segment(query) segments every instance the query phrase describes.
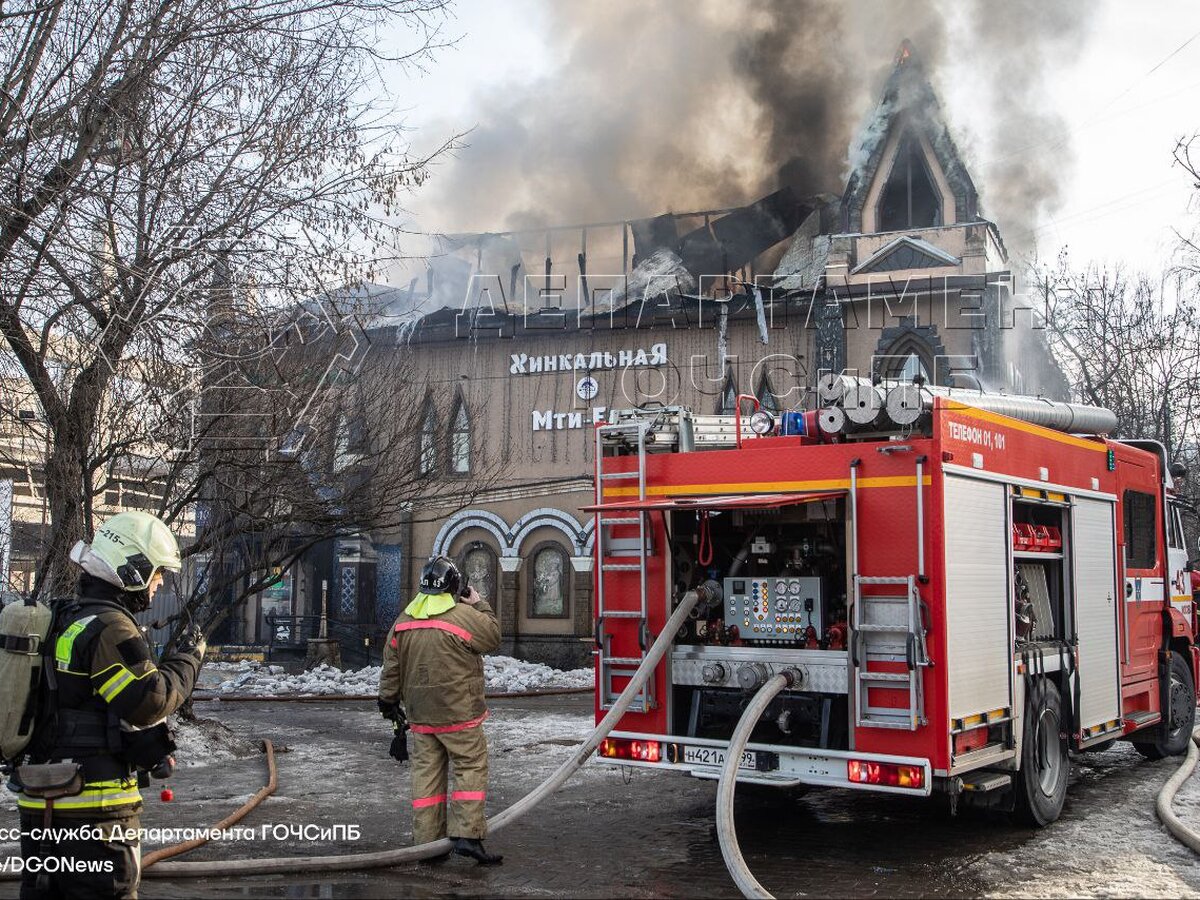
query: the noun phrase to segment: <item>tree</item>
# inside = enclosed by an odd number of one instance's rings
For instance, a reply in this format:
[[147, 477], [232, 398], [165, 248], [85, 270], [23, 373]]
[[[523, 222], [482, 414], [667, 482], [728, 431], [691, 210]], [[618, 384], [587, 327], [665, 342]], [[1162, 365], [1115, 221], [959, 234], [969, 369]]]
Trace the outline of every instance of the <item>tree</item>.
[[[393, 217], [404, 192], [425, 179], [431, 157], [415, 158], [408, 152], [401, 126], [378, 102], [380, 73], [387, 64], [420, 64], [437, 45], [442, 0], [19, 0], [0, 9], [0, 334], [40, 408], [50, 520], [48, 544], [38, 581], [39, 592], [69, 588], [68, 551], [77, 539], [90, 536], [92, 500], [120, 476], [152, 478], [162, 489], [154, 499], [168, 517], [182, 515], [218, 474], [191, 452], [204, 446], [203, 435], [186, 436], [188, 411], [201, 408], [217, 367], [230, 365], [214, 329], [213, 294], [235, 284], [264, 311], [259, 325], [338, 284], [355, 283], [395, 252]], [[400, 22], [416, 47], [391, 57], [380, 50], [382, 28]], [[237, 323], [238, 347], [270, 346], [271, 330], [253, 340], [254, 318]], [[243, 359], [232, 368], [253, 371]]]
[[[1115, 437], [1155, 439], [1164, 444], [1170, 459], [1193, 469], [1200, 460], [1200, 326], [1194, 288], [1185, 281], [1169, 285], [1142, 275], [1131, 275], [1118, 266], [1073, 270], [1065, 253], [1060, 256], [1055, 267], [1035, 272], [1036, 290], [1046, 299], [1048, 341], [1071, 385], [1074, 400], [1112, 409], [1119, 420]], [[1200, 485], [1185, 483], [1181, 489], [1199, 515]]]

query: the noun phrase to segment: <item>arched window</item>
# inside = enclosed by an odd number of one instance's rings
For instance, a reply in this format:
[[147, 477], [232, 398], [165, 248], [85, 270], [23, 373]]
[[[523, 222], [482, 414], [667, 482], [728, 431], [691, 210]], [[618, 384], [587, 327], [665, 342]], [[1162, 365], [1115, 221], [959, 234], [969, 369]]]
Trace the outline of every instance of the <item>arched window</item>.
[[932, 356], [928, 347], [922, 345], [918, 339], [910, 337], [899, 342], [881, 356], [879, 369], [882, 377], [904, 381], [912, 381], [915, 376], [921, 376], [926, 383], [933, 383], [932, 371], [933, 369]]
[[780, 405], [770, 383], [769, 377], [764, 373], [758, 387], [756, 394], [761, 409], [773, 413], [779, 412]]
[[451, 420], [450, 445], [451, 463], [451, 471], [456, 474], [465, 474], [470, 473], [471, 442], [469, 417], [465, 401], [460, 397]]
[[723, 415], [733, 415], [735, 412], [737, 391], [732, 371], [731, 369], [727, 375], [718, 405], [717, 413]]
[[345, 414], [339, 414], [336, 423], [336, 431], [334, 437], [333, 468], [335, 472], [340, 472], [349, 466], [354, 460], [351, 450], [351, 424]]
[[460, 568], [469, 585], [475, 588], [482, 598], [487, 601], [495, 608], [497, 604], [497, 554], [486, 544], [481, 541], [474, 541], [465, 547], [460, 559]]
[[570, 614], [569, 592], [570, 588], [569, 576], [570, 572], [569, 556], [561, 546], [552, 542], [540, 544], [533, 552], [527, 570], [529, 582], [529, 616], [533, 618], [567, 618]]
[[878, 230], [882, 232], [914, 228], [933, 227], [941, 224], [942, 220], [940, 193], [929, 172], [921, 143], [909, 133], [901, 137], [891, 172], [881, 193], [878, 208]]
[[421, 428], [419, 454], [419, 471], [422, 476], [427, 476], [434, 473], [436, 466], [436, 448], [437, 426], [436, 413], [433, 403], [429, 402], [426, 406]]

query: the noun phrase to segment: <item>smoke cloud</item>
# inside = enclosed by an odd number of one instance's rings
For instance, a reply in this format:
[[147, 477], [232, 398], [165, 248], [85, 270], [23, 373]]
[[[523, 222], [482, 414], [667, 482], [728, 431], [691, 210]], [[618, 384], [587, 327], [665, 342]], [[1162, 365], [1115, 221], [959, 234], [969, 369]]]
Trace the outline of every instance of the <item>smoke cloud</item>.
[[990, 107], [988, 132], [964, 141], [951, 108], [942, 107], [982, 196], [982, 213], [1016, 235], [1030, 232], [1041, 213], [1054, 211], [1068, 153], [1060, 145], [1018, 154], [1018, 149], [1062, 132], [1058, 116], [1041, 99], [1051, 66], [1069, 61], [1082, 43], [1090, 11], [1081, 0], [1046, 5], [1034, 0], [957, 4], [944, 0], [706, 0], [650, 4], [629, 0], [585, 4], [545, 1], [556, 66], [533, 84], [491, 86], [478, 97], [472, 122], [451, 123], [472, 130], [460, 155], [441, 169], [417, 204], [424, 229], [440, 231], [493, 231], [578, 222], [597, 222], [743, 204], [785, 185], [805, 194], [843, 191], [854, 134], [875, 105], [901, 40], [909, 38], [937, 92], [949, 65], [983, 68], [979, 101]]

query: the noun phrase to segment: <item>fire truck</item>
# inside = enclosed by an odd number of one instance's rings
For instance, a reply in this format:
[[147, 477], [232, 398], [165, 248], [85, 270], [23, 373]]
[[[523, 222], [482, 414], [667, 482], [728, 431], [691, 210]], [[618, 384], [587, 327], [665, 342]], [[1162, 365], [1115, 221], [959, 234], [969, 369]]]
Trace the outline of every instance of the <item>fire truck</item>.
[[1173, 471], [1161, 444], [1108, 438], [1116, 419], [1108, 410], [1007, 395], [962, 393], [915, 384], [883, 385], [847, 376], [826, 376], [819, 385], [824, 409], [773, 414], [741, 396], [735, 417], [701, 416], [679, 407], [621, 410], [596, 427], [595, 578], [596, 716], [602, 718], [627, 686], [672, 612], [685, 597], [696, 603], [665, 654], [597, 753], [602, 762], [718, 778], [734, 727], [755, 691], [786, 669], [795, 677], [757, 723], [738, 766], [738, 782], [789, 787], [818, 786], [929, 796], [1008, 809], [1021, 821], [1042, 827], [1059, 817], [1066, 797], [1070, 752], [1101, 751], [1125, 739], [1150, 759], [1184, 753], [1193, 728], [1197, 674], [1196, 616]]

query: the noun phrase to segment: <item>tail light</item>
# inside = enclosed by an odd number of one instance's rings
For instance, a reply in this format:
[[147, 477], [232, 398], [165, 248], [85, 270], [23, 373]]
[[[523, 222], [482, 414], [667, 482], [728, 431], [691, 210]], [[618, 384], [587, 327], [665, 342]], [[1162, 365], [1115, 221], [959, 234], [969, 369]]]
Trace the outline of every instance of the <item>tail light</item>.
[[662, 758], [662, 745], [659, 741], [607, 738], [602, 741], [598, 752], [604, 758], [623, 759], [645, 762], [660, 762]]
[[909, 765], [884, 763], [862, 760], [848, 760], [848, 777], [851, 782], [863, 784], [907, 788], [922, 788], [924, 784], [924, 767]]

